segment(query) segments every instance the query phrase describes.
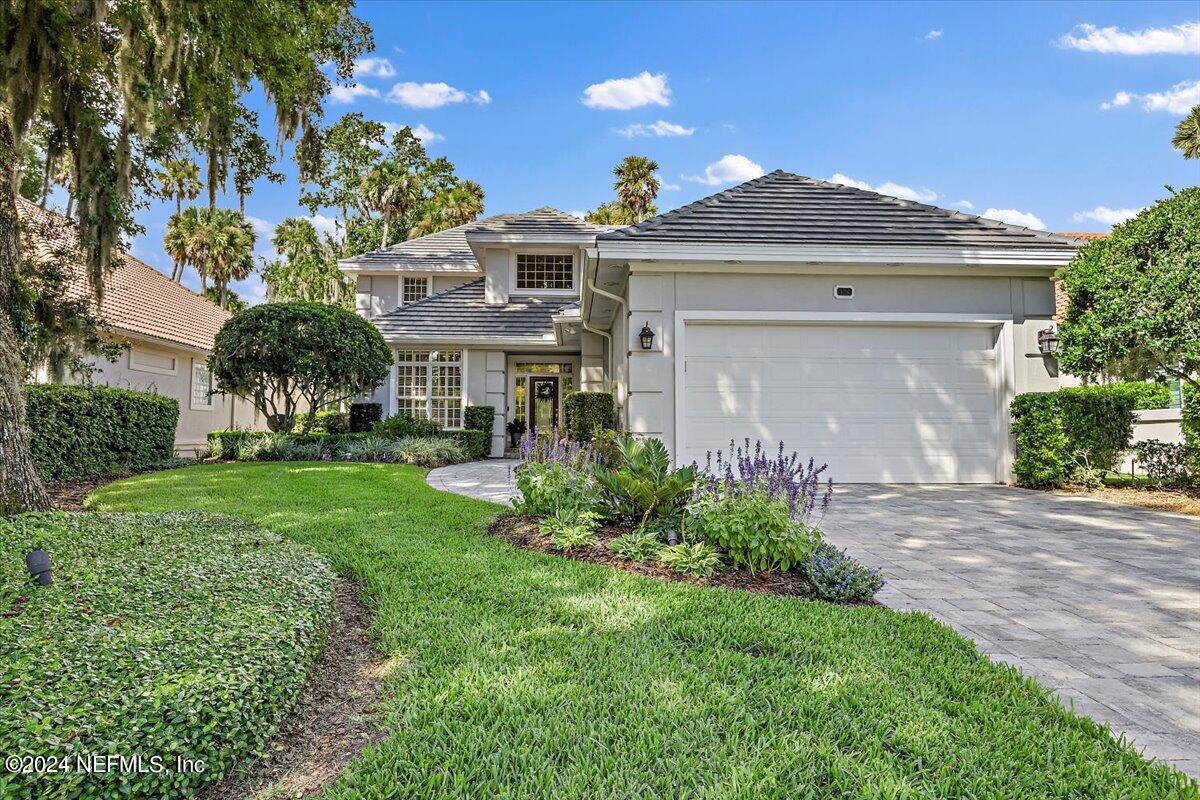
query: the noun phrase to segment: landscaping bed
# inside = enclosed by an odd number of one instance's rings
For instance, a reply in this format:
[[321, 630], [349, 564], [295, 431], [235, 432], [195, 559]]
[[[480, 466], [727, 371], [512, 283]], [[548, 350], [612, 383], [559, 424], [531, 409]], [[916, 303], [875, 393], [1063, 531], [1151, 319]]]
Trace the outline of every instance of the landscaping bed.
[[1175, 489], [1113, 485], [1106, 485], [1098, 487], [1069, 486], [1056, 490], [1057, 493], [1091, 498], [1099, 500], [1195, 516], [1200, 516], [1200, 487], [1182, 489]]
[[133, 478], [99, 489], [93, 505], [111, 510], [225, 509], [315, 547], [362, 587], [376, 647], [395, 664], [382, 686], [388, 738], [363, 752], [321, 796], [334, 800], [358, 798], [595, 797], [819, 798], [1070, 797], [1196, 798], [1196, 785], [1180, 772], [1147, 760], [1103, 727], [1062, 707], [1048, 691], [1008, 666], [991, 662], [969, 641], [925, 615], [873, 607], [803, 602], [752, 592], [717, 591], [682, 581], [651, 580], [625, 571], [519, 549], [485, 532], [502, 507], [431, 489], [418, 468], [388, 464], [310, 463], [213, 464]]
[[[598, 564], [664, 580], [685, 581], [704, 586], [743, 590], [767, 594], [812, 599], [817, 597], [811, 584], [799, 573], [778, 571], [753, 573], [743, 569], [731, 568], [721, 569], [706, 577], [689, 577], [669, 569], [660, 562], [643, 562], [622, 558], [610, 549], [611, 542], [628, 531], [614, 526], [602, 526], [597, 530], [595, 545], [563, 551], [555, 549], [552, 539], [539, 531], [539, 517], [517, 514], [505, 514], [496, 518], [489, 526], [489, 533], [524, 549], [553, 554], [590, 563]], [[854, 604], [879, 605], [875, 600], [861, 600]]]
[[[178, 797], [221, 778], [235, 762], [257, 754], [296, 700], [323, 648], [332, 614], [333, 572], [325, 561], [309, 549], [234, 517], [190, 511], [150, 514], [31, 514], [0, 520], [0, 754], [27, 760], [37, 757], [65, 758], [68, 770], [54, 764], [7, 769], [0, 778], [0, 795], [50, 798], [87, 796]], [[51, 559], [53, 584], [33, 586], [22, 561], [30, 547], [42, 547]], [[88, 758], [125, 756], [126, 765], [102, 770], [89, 765]]]

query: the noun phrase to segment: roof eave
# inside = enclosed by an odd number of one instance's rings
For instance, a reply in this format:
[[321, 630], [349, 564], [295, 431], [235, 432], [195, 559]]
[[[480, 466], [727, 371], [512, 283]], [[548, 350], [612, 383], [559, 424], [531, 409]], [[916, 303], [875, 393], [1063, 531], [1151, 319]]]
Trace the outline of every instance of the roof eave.
[[597, 258], [645, 261], [788, 263], [811, 264], [862, 264], [972, 266], [976, 265], [1057, 268], [1070, 262], [1075, 254], [1074, 248], [998, 247], [989, 248], [821, 245], [776, 245], [737, 243], [699, 243], [620, 240], [598, 240], [594, 251]]

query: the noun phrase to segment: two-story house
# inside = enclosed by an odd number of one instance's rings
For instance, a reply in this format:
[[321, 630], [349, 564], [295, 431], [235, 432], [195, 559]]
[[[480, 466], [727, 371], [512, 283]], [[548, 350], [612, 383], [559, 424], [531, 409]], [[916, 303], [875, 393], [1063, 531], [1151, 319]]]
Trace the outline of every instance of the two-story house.
[[1015, 393], [1058, 388], [1059, 378], [1047, 346], [1053, 332], [1054, 272], [1071, 259], [1080, 241], [778, 171], [630, 227], [609, 230], [549, 208], [494, 217], [347, 260], [340, 267], [358, 280], [358, 312], [372, 319], [397, 354], [389, 382], [375, 396], [387, 413], [413, 412], [457, 428], [467, 403], [496, 407], [493, 455], [504, 451], [504, 422], [521, 417], [535, 432], [558, 424], [565, 393], [577, 389], [613, 392], [622, 428], [662, 439], [682, 464], [746, 437], [784, 445], [827, 463], [837, 481], [984, 483], [1009, 480], [1012, 455], [1007, 408]]

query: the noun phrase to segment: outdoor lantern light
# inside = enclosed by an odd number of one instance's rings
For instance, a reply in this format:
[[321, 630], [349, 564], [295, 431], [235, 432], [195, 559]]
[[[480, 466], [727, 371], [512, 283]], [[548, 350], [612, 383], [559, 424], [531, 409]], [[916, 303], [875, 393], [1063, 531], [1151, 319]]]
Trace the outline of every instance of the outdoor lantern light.
[[1059, 342], [1059, 338], [1054, 328], [1050, 327], [1038, 332], [1038, 345], [1040, 353], [1045, 356], [1053, 355], [1057, 350]]
[[653, 331], [649, 326], [647, 321], [639, 333], [640, 344], [643, 350], [651, 350], [653, 344], [653, 340], [655, 335]]
[[52, 584], [51, 567], [50, 559], [45, 550], [37, 549], [26, 555], [25, 560], [25, 564], [29, 572], [39, 585], [46, 586]]

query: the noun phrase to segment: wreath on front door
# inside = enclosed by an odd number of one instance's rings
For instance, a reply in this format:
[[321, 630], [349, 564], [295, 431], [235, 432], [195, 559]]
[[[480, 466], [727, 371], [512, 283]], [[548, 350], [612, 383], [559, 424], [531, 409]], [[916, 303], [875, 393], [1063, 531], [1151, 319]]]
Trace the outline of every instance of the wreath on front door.
[[539, 399], [551, 399], [554, 395], [554, 385], [547, 383], [540, 383], [537, 387], [535, 395]]

